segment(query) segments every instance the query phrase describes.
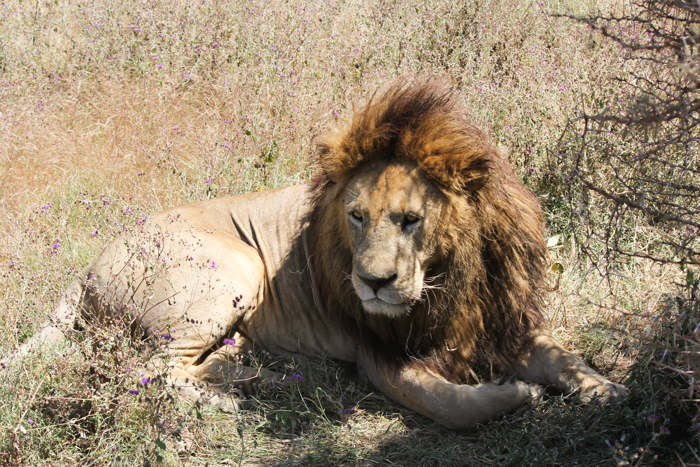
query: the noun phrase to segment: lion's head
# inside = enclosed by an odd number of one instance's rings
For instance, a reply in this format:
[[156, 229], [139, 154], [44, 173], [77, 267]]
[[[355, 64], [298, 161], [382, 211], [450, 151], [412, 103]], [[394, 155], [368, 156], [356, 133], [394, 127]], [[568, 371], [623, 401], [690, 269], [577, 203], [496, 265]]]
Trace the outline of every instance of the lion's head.
[[318, 160], [321, 169], [311, 218], [312, 262], [319, 278], [328, 313], [336, 313], [363, 342], [390, 359], [416, 358], [431, 362], [445, 377], [458, 382], [468, 381], [477, 367], [508, 364], [527, 347], [533, 330], [541, 323], [541, 294], [546, 252], [541, 211], [536, 200], [518, 180], [482, 131], [474, 127], [456, 104], [451, 93], [434, 84], [408, 86], [398, 83], [379, 96], [374, 95], [363, 110], [356, 113], [348, 124], [319, 139]]
[[391, 317], [398, 317], [410, 313], [412, 306], [422, 298], [426, 287], [436, 280], [425, 275], [443, 256], [439, 243], [431, 240], [447, 205], [447, 200], [437, 188], [429, 181], [415, 163], [403, 163], [396, 161], [377, 161], [359, 169], [347, 182], [339, 206], [347, 224], [342, 239], [345, 247], [353, 252], [351, 282], [366, 312]]

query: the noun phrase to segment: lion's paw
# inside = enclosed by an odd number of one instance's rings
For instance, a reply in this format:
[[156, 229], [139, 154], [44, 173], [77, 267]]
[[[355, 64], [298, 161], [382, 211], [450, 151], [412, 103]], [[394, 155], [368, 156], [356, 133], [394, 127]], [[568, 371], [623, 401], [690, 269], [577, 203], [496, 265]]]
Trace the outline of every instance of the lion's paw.
[[236, 396], [232, 394], [216, 394], [209, 402], [220, 410], [226, 413], [237, 413], [241, 405], [241, 400]]
[[628, 388], [623, 385], [615, 383], [605, 379], [601, 381], [596, 380], [586, 381], [579, 387], [578, 396], [581, 401], [585, 403], [594, 403], [598, 405], [604, 405], [621, 400], [627, 397], [629, 393]]
[[534, 383], [526, 382], [522, 380], [519, 380], [514, 377], [505, 377], [496, 384], [504, 386], [506, 385], [514, 387], [517, 392], [517, 397], [521, 403], [530, 403], [535, 404], [540, 400], [545, 391], [544, 387]]
[[240, 399], [239, 395], [234, 392], [225, 392], [214, 389], [215, 390], [210, 389], [206, 390], [197, 390], [196, 393], [200, 396], [196, 399], [200, 404], [213, 406], [226, 413], [237, 413], [240, 408], [242, 400]]
[[525, 402], [530, 402], [531, 404], [535, 404], [540, 401], [545, 391], [545, 388], [537, 384], [525, 382], [525, 381], [518, 380], [514, 383], [518, 388], [519, 392], [521, 396]]

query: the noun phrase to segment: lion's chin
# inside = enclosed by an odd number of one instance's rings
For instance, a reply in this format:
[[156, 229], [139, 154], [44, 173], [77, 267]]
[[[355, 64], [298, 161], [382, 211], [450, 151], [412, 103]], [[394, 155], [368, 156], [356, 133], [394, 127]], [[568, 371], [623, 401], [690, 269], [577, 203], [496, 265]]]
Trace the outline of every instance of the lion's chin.
[[370, 314], [384, 315], [391, 318], [395, 318], [403, 316], [409, 313], [411, 307], [407, 304], [391, 304], [377, 298], [366, 300], [362, 300], [362, 305], [365, 311]]

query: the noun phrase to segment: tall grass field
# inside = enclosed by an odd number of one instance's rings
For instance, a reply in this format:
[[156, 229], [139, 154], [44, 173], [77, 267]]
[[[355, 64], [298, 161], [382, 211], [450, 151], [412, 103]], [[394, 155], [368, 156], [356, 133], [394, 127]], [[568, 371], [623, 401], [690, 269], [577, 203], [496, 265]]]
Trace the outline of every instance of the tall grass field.
[[[628, 76], [654, 77], [643, 62], [630, 61], [624, 45], [577, 18], [635, 15], [637, 5], [627, 0], [321, 0], [161, 0], [3, 0], [0, 4], [0, 356], [10, 355], [39, 329], [72, 279], [115, 236], [161, 209], [195, 201], [306, 182], [314, 176], [314, 138], [351, 115], [375, 91], [399, 79], [447, 79], [473, 120], [503, 147], [520, 178], [542, 200], [549, 232], [552, 289], [545, 308], [553, 335], [595, 369], [632, 390], [626, 401], [600, 408], [555, 393], [469, 432], [451, 432], [385, 398], [349, 365], [333, 361], [286, 360], [260, 352], [248, 358], [288, 376], [289, 383], [252, 394], [238, 413], [228, 414], [181, 398], [162, 378], [142, 379], [150, 348], [117, 326], [84, 330], [60, 345], [42, 348], [12, 366], [0, 359], [0, 466], [285, 465], [507, 466], [700, 465], [698, 416], [692, 369], [671, 358], [678, 349], [697, 359], [697, 348], [684, 347], [675, 325], [678, 314], [677, 284], [688, 278], [686, 268], [640, 255], [618, 258], [613, 273], [606, 262], [581, 254], [583, 225], [571, 201], [560, 149], [576, 117], [624, 107], [633, 96]], [[661, 222], [638, 215], [625, 226], [624, 246], [639, 251], [670, 232]], [[609, 143], [623, 145], [627, 134], [611, 127]], [[599, 169], [599, 183], [614, 179], [613, 171]], [[595, 153], [586, 162], [597, 171]], [[597, 240], [589, 235], [586, 247], [594, 248]], [[616, 30], [624, 38], [636, 31]]]

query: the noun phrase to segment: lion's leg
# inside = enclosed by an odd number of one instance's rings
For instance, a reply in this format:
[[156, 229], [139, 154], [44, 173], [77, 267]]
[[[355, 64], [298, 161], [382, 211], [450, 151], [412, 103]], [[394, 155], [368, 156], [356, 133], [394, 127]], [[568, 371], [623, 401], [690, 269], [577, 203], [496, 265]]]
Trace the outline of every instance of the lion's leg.
[[244, 365], [238, 361], [231, 361], [228, 356], [217, 351], [208, 356], [203, 363], [195, 367], [190, 367], [188, 372], [200, 380], [220, 388], [231, 387], [241, 388], [247, 394], [252, 393], [257, 385], [264, 383], [269, 383], [277, 381], [281, 379], [281, 375], [273, 371], [262, 368], [257, 368]]
[[[164, 351], [170, 357], [171, 379], [175, 386], [187, 396], [207, 402], [227, 411], [234, 411], [238, 405], [237, 392], [249, 393], [265, 374], [242, 364], [240, 358], [250, 347], [239, 333], [231, 334], [235, 324], [245, 316], [256, 312], [261, 303], [264, 290], [264, 267], [257, 252], [237, 240], [233, 245], [217, 245], [216, 252], [227, 251], [226, 259], [218, 261], [210, 279], [203, 281], [199, 279], [199, 289], [196, 295], [188, 299], [185, 317], [170, 327], [170, 338]], [[161, 330], [166, 328], [159, 324]]]
[[539, 387], [519, 381], [510, 382], [503, 384], [490, 383], [477, 386], [461, 385], [452, 383], [418, 363], [408, 364], [398, 368], [393, 368], [380, 362], [366, 352], [359, 351], [358, 364], [362, 372], [366, 374], [374, 385], [390, 398], [450, 429], [468, 429], [492, 419], [501, 414], [511, 411], [520, 405], [539, 397], [542, 391]]
[[53, 313], [37, 333], [32, 336], [28, 341], [21, 345], [17, 352], [9, 356], [7, 361], [9, 362], [15, 359], [20, 359], [39, 348], [44, 346], [57, 344], [65, 340], [65, 336], [75, 325], [78, 318], [84, 291], [84, 286], [81, 276], [71, 282]]
[[586, 365], [576, 356], [562, 347], [558, 342], [548, 335], [543, 334], [536, 337], [532, 351], [520, 362], [513, 366], [512, 371], [517, 377], [543, 385], [553, 385], [565, 395], [580, 390], [580, 398], [585, 402], [589, 402], [595, 398], [603, 404], [627, 396], [628, 390], [622, 385], [614, 383], [602, 376]]
[[225, 339], [232, 339], [236, 323], [258, 310], [264, 298], [265, 268], [258, 252], [236, 237], [172, 222], [167, 236], [147, 231], [134, 239], [116, 239], [91, 265], [89, 273], [89, 295], [96, 323], [105, 320], [111, 315], [122, 316], [134, 327], [158, 342], [159, 348], [149, 365], [156, 371], [167, 373], [173, 385], [189, 396], [211, 402], [224, 408], [233, 408], [237, 404], [221, 390], [223, 381], [243, 378], [225, 356], [235, 355], [236, 351]]
[[248, 347], [243, 337], [237, 333], [232, 340], [236, 340], [234, 345], [226, 344], [207, 356], [202, 363], [185, 367], [178, 365], [173, 368], [170, 373], [171, 381], [185, 396], [195, 400], [200, 400], [216, 406], [225, 411], [230, 412], [237, 410], [239, 401], [238, 396], [240, 392], [246, 395], [252, 393], [261, 384], [274, 382], [280, 380], [281, 375], [269, 370], [247, 366], [241, 363], [241, 356]]

